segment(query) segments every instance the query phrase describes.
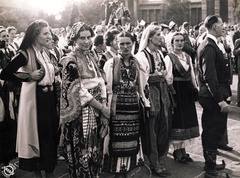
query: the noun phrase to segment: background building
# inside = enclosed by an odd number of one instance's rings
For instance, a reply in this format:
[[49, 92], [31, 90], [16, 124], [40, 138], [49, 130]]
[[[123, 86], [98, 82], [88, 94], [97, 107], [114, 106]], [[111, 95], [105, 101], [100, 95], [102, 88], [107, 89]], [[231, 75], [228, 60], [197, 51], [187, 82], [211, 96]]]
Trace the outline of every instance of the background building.
[[173, 3], [182, 2], [180, 3], [185, 3], [184, 6], [187, 6], [187, 12], [185, 12], [183, 17], [179, 17], [180, 22], [182, 18], [182, 22], [186, 21], [190, 22], [191, 25], [195, 25], [199, 23], [204, 20], [207, 15], [214, 14], [221, 16], [224, 22], [230, 23], [234, 23], [233, 15], [233, 11], [232, 2], [235, 0], [178, 0], [126, 0], [122, 0], [127, 7], [128, 7], [132, 14], [133, 20], [135, 22], [142, 19], [149, 23], [153, 21], [157, 21], [161, 23], [167, 23], [171, 20], [171, 16], [167, 15], [168, 13], [168, 7]]

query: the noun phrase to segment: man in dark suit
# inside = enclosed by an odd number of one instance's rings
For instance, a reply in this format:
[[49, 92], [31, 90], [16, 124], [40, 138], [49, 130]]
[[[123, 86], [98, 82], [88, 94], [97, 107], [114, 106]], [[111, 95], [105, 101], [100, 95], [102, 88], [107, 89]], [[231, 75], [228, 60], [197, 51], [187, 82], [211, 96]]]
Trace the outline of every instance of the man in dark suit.
[[217, 177], [218, 175], [217, 170], [224, 168], [224, 165], [216, 165], [216, 157], [218, 145], [221, 137], [226, 129], [228, 113], [228, 105], [226, 100], [230, 95], [229, 79], [227, 73], [227, 67], [224, 58], [223, 54], [219, 48], [217, 44], [217, 38], [222, 35], [223, 23], [221, 18], [215, 15], [207, 16], [204, 22], [207, 31], [207, 36], [199, 47], [198, 49], [199, 69], [199, 77], [200, 85], [199, 98], [199, 102], [203, 108], [202, 119], [202, 129], [203, 127], [202, 138], [203, 153], [205, 160], [205, 165], [206, 177]]
[[[240, 39], [238, 39], [235, 41], [234, 48], [234, 54], [237, 59], [238, 57], [237, 61], [237, 63], [238, 69], [239, 69], [240, 69]], [[238, 71], [238, 78], [237, 93], [237, 103], [236, 103], [239, 108], [240, 106], [240, 70], [239, 70]]]
[[[236, 44], [236, 40], [239, 39], [240, 39], [240, 23], [238, 23], [237, 26], [237, 30], [234, 32], [233, 37], [233, 43]], [[238, 68], [239, 70], [238, 66], [238, 62], [239, 60], [237, 56], [235, 56], [235, 62], [234, 60], [235, 64], [235, 72], [238, 73]]]

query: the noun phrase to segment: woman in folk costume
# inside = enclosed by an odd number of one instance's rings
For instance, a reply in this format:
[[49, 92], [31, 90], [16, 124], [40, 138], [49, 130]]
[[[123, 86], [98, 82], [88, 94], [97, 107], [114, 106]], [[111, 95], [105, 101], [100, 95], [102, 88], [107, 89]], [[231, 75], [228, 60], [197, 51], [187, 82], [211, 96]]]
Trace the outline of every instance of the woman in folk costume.
[[136, 57], [144, 71], [148, 77], [146, 82], [148, 82], [150, 90], [150, 103], [151, 107], [147, 109], [148, 115], [149, 116], [146, 120], [144, 126], [143, 139], [143, 143], [144, 153], [147, 154], [149, 159], [151, 168], [154, 174], [158, 176], [163, 177], [167, 176], [171, 174], [164, 166], [164, 160], [168, 152], [169, 144], [169, 129], [171, 114], [171, 104], [168, 90], [168, 86], [165, 77], [167, 72], [163, 58], [163, 53], [159, 50], [162, 42], [161, 30], [159, 26], [153, 25], [149, 25], [143, 32], [142, 37], [140, 42], [139, 51], [136, 56]]
[[81, 22], [77, 22], [71, 28], [69, 36], [69, 45], [73, 45], [73, 51], [69, 53], [66, 57], [62, 58], [60, 62], [62, 66], [62, 89], [60, 115], [60, 123], [64, 125], [64, 138], [63, 142], [65, 151], [67, 156], [67, 161], [69, 168], [69, 176], [72, 178], [92, 178], [99, 177], [101, 172], [102, 160], [102, 147], [104, 132], [101, 128], [104, 128], [108, 123], [108, 119], [110, 116], [110, 111], [106, 105], [106, 87], [103, 79], [97, 65], [97, 60], [90, 50], [90, 47], [92, 43], [91, 38], [93, 37], [94, 33], [90, 26]]
[[147, 84], [143, 71], [141, 71], [139, 64], [136, 59], [132, 56], [131, 52], [134, 40], [132, 35], [127, 32], [121, 32], [117, 37], [119, 52], [119, 54], [105, 63], [104, 68], [106, 75], [108, 98], [108, 103], [111, 109], [110, 132], [106, 138], [105, 136], [104, 148], [104, 171], [113, 173], [118, 177], [128, 177], [128, 172], [138, 166], [143, 165], [143, 156], [140, 138], [140, 127], [141, 121], [139, 103], [141, 96], [146, 106], [149, 106], [149, 100], [145, 97], [144, 90]]
[[175, 102], [176, 102], [176, 106], [172, 120], [172, 125], [170, 138], [174, 148], [173, 154], [175, 161], [185, 164], [193, 161], [189, 154], [186, 154], [185, 145], [186, 141], [199, 136], [199, 129], [196, 111], [194, 93], [194, 89], [197, 93], [197, 86], [195, 77], [194, 70], [191, 59], [189, 55], [182, 51], [184, 44], [184, 38], [183, 34], [177, 32], [172, 36], [172, 41], [173, 51], [166, 56], [164, 60], [166, 64], [167, 72], [168, 72], [167, 76], [169, 84], [173, 84], [173, 86], [176, 92], [174, 96]]
[[99, 62], [99, 65], [100, 69], [103, 69], [105, 62], [110, 59], [116, 56], [117, 56], [118, 52], [118, 47], [116, 38], [117, 34], [121, 33], [118, 30], [114, 29], [115, 30], [111, 30], [107, 31], [105, 35], [104, 36], [104, 40], [106, 41], [106, 45], [108, 48], [107, 52], [106, 50], [105, 52], [101, 58]]
[[56, 99], [55, 90], [53, 86], [55, 73], [53, 64], [51, 62], [45, 50], [45, 46], [47, 46], [51, 39], [49, 27], [47, 22], [43, 20], [36, 20], [30, 24], [26, 31], [25, 35], [19, 49], [20, 50], [10, 63], [1, 72], [0, 78], [6, 80], [17, 80], [23, 82], [20, 97], [18, 121], [17, 138], [16, 149], [19, 159], [19, 168], [28, 171], [34, 171], [36, 177], [42, 177], [40, 170], [46, 171], [46, 177], [53, 177], [53, 172], [57, 163], [57, 131], [59, 122], [56, 110]]

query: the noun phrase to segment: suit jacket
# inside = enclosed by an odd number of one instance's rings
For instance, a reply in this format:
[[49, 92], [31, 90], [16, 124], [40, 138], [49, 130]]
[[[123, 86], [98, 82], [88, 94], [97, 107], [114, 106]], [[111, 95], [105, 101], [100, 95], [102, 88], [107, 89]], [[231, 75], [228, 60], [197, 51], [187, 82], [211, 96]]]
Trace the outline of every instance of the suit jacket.
[[233, 35], [233, 43], [235, 43], [238, 38], [239, 40], [240, 36], [240, 31], [236, 31]]
[[199, 75], [200, 87], [199, 96], [202, 97], [212, 97], [218, 102], [225, 100], [225, 99], [231, 95], [231, 91], [230, 86], [227, 69], [226, 62], [222, 52], [217, 45], [214, 40], [208, 37], [206, 37], [198, 49], [199, 69]]
[[234, 50], [233, 53], [236, 58], [237, 56], [239, 60], [240, 56], [240, 39], [237, 39], [235, 42], [234, 46]]

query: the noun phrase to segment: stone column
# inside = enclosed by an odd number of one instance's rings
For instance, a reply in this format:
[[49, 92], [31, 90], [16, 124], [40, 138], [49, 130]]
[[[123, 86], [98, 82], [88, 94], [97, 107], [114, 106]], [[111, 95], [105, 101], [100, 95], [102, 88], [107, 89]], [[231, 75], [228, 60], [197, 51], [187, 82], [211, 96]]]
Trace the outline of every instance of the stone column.
[[221, 16], [220, 15], [220, 0], [215, 0], [215, 15]]
[[125, 6], [128, 7], [129, 5], [128, 0], [125, 0]]
[[137, 0], [133, 0], [133, 14], [131, 15], [133, 20], [134, 18], [135, 20], [134, 24], [136, 25], [137, 20], [139, 19], [138, 8]]
[[230, 24], [234, 24], [233, 13], [232, 1], [230, 0], [228, 0], [228, 23]]
[[148, 9], [146, 10], [147, 14], [147, 23], [150, 23], [150, 14]]
[[151, 21], [158, 21], [157, 18], [157, 16], [156, 9], [153, 9], [153, 20]]
[[202, 0], [202, 21], [204, 21], [204, 20], [207, 16], [207, 2], [206, 1], [208, 0]]

